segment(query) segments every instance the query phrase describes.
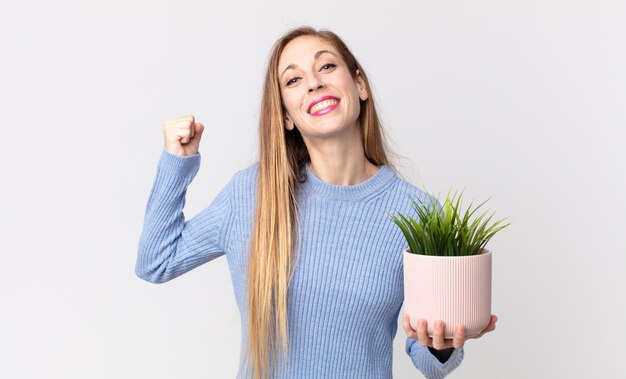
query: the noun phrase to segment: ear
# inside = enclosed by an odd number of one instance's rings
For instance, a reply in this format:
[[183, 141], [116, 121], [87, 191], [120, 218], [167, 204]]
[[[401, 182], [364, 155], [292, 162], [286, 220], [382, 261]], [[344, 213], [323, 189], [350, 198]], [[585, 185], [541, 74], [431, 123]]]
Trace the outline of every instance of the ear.
[[285, 128], [288, 130], [293, 130], [294, 126], [293, 122], [290, 118], [288, 114], [285, 114]]
[[355, 79], [359, 92], [359, 98], [364, 101], [368, 98], [368, 90], [367, 90], [365, 82], [359, 70], [357, 68], [356, 72], [356, 76]]

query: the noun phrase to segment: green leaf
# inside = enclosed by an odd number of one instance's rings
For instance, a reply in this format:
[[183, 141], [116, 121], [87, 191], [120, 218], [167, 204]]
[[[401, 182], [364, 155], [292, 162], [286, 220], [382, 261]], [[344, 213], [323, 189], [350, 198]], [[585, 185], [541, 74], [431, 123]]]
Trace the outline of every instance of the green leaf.
[[490, 198], [474, 207], [472, 201], [465, 212], [462, 212], [462, 201], [463, 191], [459, 192], [448, 190], [442, 206], [437, 198], [427, 195], [425, 199], [409, 196], [411, 205], [417, 215], [417, 219], [398, 213], [397, 217], [390, 215], [390, 219], [400, 228], [408, 243], [411, 251], [418, 254], [446, 256], [462, 256], [479, 254], [491, 238], [511, 223], [503, 224], [504, 219], [491, 223], [494, 213], [487, 215], [487, 211], [480, 214], [476, 213]]

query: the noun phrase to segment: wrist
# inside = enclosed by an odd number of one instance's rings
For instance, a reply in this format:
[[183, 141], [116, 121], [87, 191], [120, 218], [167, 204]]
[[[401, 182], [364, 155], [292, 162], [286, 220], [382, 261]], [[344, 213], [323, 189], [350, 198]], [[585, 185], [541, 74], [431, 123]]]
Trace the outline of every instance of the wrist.
[[445, 363], [447, 361], [454, 351], [454, 348], [449, 348], [438, 350], [434, 348], [429, 346], [428, 348], [432, 355], [436, 357], [441, 363]]

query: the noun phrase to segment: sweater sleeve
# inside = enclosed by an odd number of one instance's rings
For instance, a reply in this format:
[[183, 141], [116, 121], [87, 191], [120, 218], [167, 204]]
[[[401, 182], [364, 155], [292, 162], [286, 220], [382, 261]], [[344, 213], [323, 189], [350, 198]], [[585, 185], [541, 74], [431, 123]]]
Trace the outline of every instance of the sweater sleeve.
[[163, 149], [157, 167], [157, 171], [147, 203], [144, 218], [144, 223], [139, 242], [135, 272], [138, 277], [153, 283], [163, 283], [175, 278], [205, 263], [225, 254], [226, 226], [230, 220], [232, 212], [230, 198], [230, 194], [233, 183], [232, 179], [217, 195], [210, 205], [190, 220], [185, 221], [184, 210], [186, 189], [200, 169], [200, 153], [190, 156], [182, 157], [174, 155]]
[[415, 367], [420, 370], [427, 379], [438, 379], [443, 378], [446, 376], [460, 365], [464, 356], [464, 348], [454, 350], [446, 362], [442, 363], [425, 347], [424, 347], [417, 341], [409, 337], [407, 337], [405, 350], [411, 359]]

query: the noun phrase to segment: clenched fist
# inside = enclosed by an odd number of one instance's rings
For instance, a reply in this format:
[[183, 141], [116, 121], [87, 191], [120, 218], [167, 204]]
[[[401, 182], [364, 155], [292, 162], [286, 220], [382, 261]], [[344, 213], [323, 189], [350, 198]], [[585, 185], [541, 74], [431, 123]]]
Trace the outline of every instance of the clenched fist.
[[196, 154], [199, 149], [199, 144], [204, 127], [201, 123], [196, 123], [193, 115], [190, 115], [171, 120], [165, 121], [163, 125], [163, 130], [166, 150], [171, 153], [178, 156], [188, 156]]

